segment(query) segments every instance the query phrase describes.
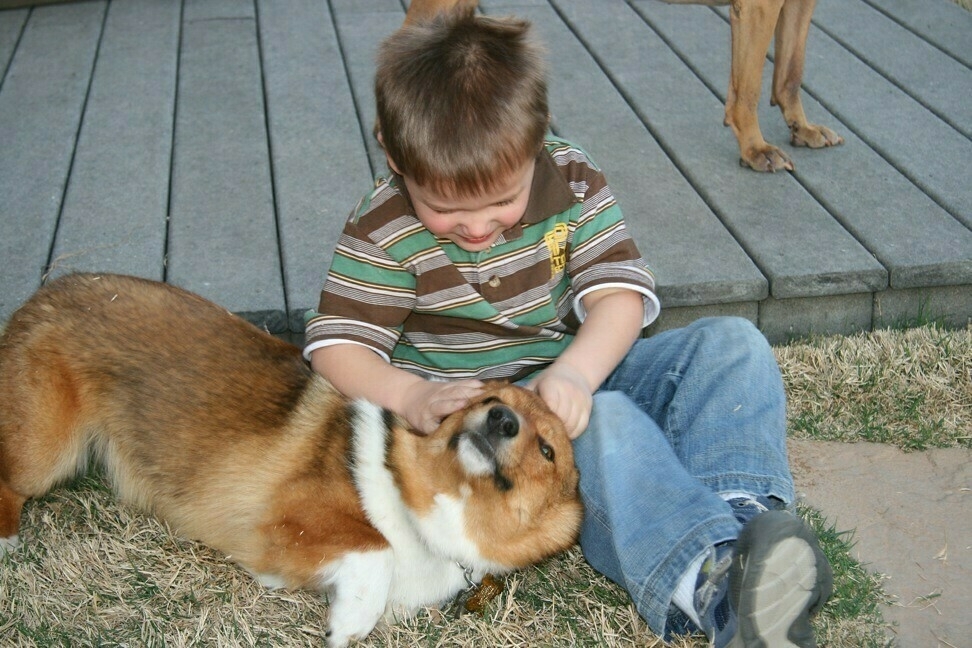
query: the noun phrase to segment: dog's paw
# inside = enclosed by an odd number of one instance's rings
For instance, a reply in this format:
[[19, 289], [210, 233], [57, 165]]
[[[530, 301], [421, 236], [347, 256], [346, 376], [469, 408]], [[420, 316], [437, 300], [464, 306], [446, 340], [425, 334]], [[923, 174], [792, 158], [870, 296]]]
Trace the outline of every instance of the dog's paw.
[[346, 606], [335, 615], [332, 607], [332, 614], [325, 635], [325, 641], [327, 648], [346, 648], [351, 642], [365, 639], [376, 626], [381, 617], [376, 617], [372, 610], [368, 610], [366, 606], [351, 610]]
[[346, 635], [329, 627], [325, 634], [325, 644], [327, 648], [347, 648], [352, 640], [356, 640], [361, 637]]
[[377, 624], [384, 610], [384, 605], [376, 606], [365, 598], [357, 597], [355, 601], [339, 600], [332, 602], [330, 612], [330, 617], [326, 634], [326, 644], [328, 648], [343, 648], [349, 645], [350, 641], [363, 639], [368, 636]]
[[791, 144], [795, 146], [814, 148], [821, 148], [839, 145], [843, 143], [843, 138], [829, 128], [820, 125], [808, 124], [804, 126], [791, 128]]
[[780, 148], [767, 144], [760, 147], [755, 147], [746, 152], [744, 152], [740, 158], [740, 166], [748, 167], [756, 171], [763, 172], [775, 172], [781, 170], [793, 171], [794, 167], [789, 157]]
[[376, 551], [349, 552], [337, 561], [327, 566], [322, 573], [322, 581], [329, 592], [329, 621], [326, 637], [327, 648], [344, 648], [353, 640], [364, 639], [372, 630], [382, 616], [387, 606], [389, 590], [394, 569], [394, 555], [390, 548]]

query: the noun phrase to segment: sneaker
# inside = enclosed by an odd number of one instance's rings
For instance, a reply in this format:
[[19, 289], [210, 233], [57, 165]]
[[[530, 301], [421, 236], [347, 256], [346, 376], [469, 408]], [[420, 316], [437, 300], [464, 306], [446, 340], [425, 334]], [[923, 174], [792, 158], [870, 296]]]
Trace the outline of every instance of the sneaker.
[[771, 510], [785, 510], [786, 506], [784, 502], [777, 498], [769, 496], [749, 496], [745, 497], [738, 497], [727, 500], [727, 503], [732, 507], [733, 513], [737, 521], [744, 526], [752, 519], [761, 513]]
[[747, 524], [736, 541], [714, 547], [702, 565], [695, 600], [702, 628], [715, 648], [812, 648], [816, 646], [809, 618], [826, 602], [832, 590], [832, 571], [811, 530], [799, 518], [777, 509], [757, 515]]
[[[703, 627], [713, 644], [719, 646], [726, 646], [735, 635], [737, 626], [736, 614], [730, 603], [728, 574], [732, 563], [735, 540], [715, 546], [702, 564], [696, 585], [694, 603]], [[772, 510], [781, 510], [785, 508], [784, 502], [774, 497], [760, 496], [741, 496], [726, 500], [730, 506], [737, 521], [744, 526], [759, 514]]]
[[737, 629], [737, 615], [731, 605], [730, 588], [730, 572], [735, 552], [735, 540], [714, 546], [704, 560], [697, 579], [694, 600], [694, 605], [700, 621], [700, 627], [714, 646], [728, 646]]

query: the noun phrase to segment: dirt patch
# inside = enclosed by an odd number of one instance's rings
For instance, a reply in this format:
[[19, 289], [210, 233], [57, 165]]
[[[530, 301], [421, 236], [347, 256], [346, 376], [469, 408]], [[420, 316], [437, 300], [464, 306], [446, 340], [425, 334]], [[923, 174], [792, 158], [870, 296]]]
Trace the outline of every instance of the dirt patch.
[[886, 575], [885, 590], [896, 600], [882, 612], [892, 626], [890, 631], [901, 648], [932, 646], [972, 648], [972, 507], [972, 449], [950, 448], [907, 453], [883, 444], [826, 442], [791, 439], [789, 443], [791, 465], [796, 486], [806, 503], [822, 512], [839, 530], [854, 530], [855, 545], [851, 555], [873, 571]]

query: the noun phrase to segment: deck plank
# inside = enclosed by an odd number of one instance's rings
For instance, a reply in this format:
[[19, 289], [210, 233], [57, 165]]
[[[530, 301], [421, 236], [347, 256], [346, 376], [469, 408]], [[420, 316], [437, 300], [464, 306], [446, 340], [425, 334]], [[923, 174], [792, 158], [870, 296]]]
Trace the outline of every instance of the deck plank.
[[950, 1], [942, 0], [931, 2], [927, 0], [862, 0], [906, 27], [971, 68], [972, 65], [972, 13]]
[[[903, 27], [865, 3], [854, 0], [846, 0], [841, 2], [821, 2], [814, 13], [814, 23], [844, 47], [899, 87], [967, 138], [972, 137], [972, 102], [969, 97], [972, 86], [972, 69]], [[972, 23], [970, 23], [967, 47], [972, 50]]]
[[[811, 119], [832, 127], [845, 137], [846, 143], [837, 149], [821, 151], [786, 146], [796, 165], [795, 178], [888, 269], [891, 288], [909, 288], [972, 283], [972, 233], [862, 141], [850, 127], [842, 124], [812, 97], [805, 94], [803, 103]], [[725, 55], [715, 55], [702, 25], [711, 25], [712, 29], [724, 27], [724, 21], [712, 12], [692, 15], [680, 7], [666, 5], [653, 1], [638, 4], [639, 9], [710, 87], [720, 88], [720, 100], [724, 100], [728, 66]], [[788, 130], [778, 111], [767, 106], [760, 112], [764, 135], [771, 141], [786, 142]], [[768, 94], [772, 65], [767, 63], [764, 95]], [[814, 70], [813, 74], [826, 74], [827, 70]], [[855, 79], [847, 79], [847, 85], [855, 86]]]
[[164, 279], [164, 265], [180, 13], [180, 5], [152, 0], [134, 0], [110, 4], [75, 155], [75, 159], [56, 237], [51, 270], [53, 276], [79, 270], [125, 273], [158, 280]]
[[277, 209], [281, 240], [281, 250], [291, 330], [302, 331], [304, 311], [317, 306], [325, 272], [330, 264], [331, 254], [348, 215], [358, 199], [370, 186], [371, 173], [358, 116], [355, 111], [340, 49], [327, 5], [317, 0], [260, 0], [258, 7]]
[[[562, 136], [575, 141], [601, 165], [626, 216], [627, 225], [655, 274], [665, 319], [673, 308], [705, 305], [748, 304], [748, 309], [722, 307], [711, 312], [744, 312], [755, 321], [756, 303], [768, 294], [768, 282], [714, 214], [686, 180], [600, 69], [595, 61], [548, 4], [526, 4], [492, 1], [484, 3], [489, 13], [504, 14], [512, 12], [531, 20], [549, 51], [551, 64], [550, 101], [555, 130]], [[693, 251], [706, 249], [706, 263], [699, 263]]]
[[[643, 120], [651, 126], [677, 164], [770, 281], [770, 294], [777, 299], [868, 292], [882, 289], [888, 284], [885, 269], [788, 174], [763, 175], [740, 168], [735, 162], [738, 155], [734, 138], [722, 125], [722, 104], [643, 22], [629, 5], [618, 3], [595, 5], [575, 0], [555, 0], [573, 26], [602, 57], [603, 62], [635, 106]], [[706, 33], [702, 36], [712, 43], [728, 43], [728, 34]], [[703, 8], [685, 6], [682, 11], [708, 11]]]
[[104, 1], [33, 9], [0, 93], [0, 287], [0, 321], [4, 321], [40, 284], [46, 268], [72, 158], [105, 11]]
[[[404, 13], [398, 0], [332, 0], [339, 36], [344, 50], [351, 88], [356, 102], [360, 119], [370, 134], [375, 120], [375, 102], [373, 85], [375, 62], [380, 42], [400, 27], [404, 18]], [[383, 152], [373, 137], [368, 137], [366, 143], [369, 162], [373, 175], [387, 174], [387, 165]]]
[[[804, 102], [811, 119], [834, 126], [847, 140], [844, 146], [822, 152], [789, 147], [787, 127], [764, 98], [760, 120], [767, 139], [784, 145], [798, 166], [796, 172], [767, 176], [738, 168], [736, 141], [721, 125], [729, 64], [727, 10], [667, 5], [657, 0], [590, 2], [578, 0], [482, 0], [483, 12], [529, 17], [550, 52], [550, 99], [554, 133], [576, 141], [605, 169], [635, 237], [657, 276], [664, 309], [655, 331], [711, 314], [737, 314], [755, 321], [772, 341], [808, 332], [845, 332], [933, 317], [961, 327], [972, 321], [972, 186], [965, 178], [972, 161], [969, 90], [972, 61], [972, 14], [945, 0], [821, 0], [810, 37]], [[133, 0], [111, 3], [98, 0], [0, 11], [0, 319], [4, 318], [50, 274], [76, 269], [127, 272], [181, 284], [272, 330], [301, 332], [303, 311], [313, 306], [345, 215], [387, 165], [370, 131], [374, 120], [373, 73], [378, 42], [399, 27], [404, 16], [402, 0]]]
[[[807, 58], [804, 88], [832, 113], [856, 132], [858, 136], [952, 215], [968, 227], [972, 227], [972, 185], [958, 169], [972, 168], [972, 141], [935, 116], [905, 91], [890, 83], [880, 74], [824, 33], [818, 31], [814, 35]], [[967, 88], [958, 87], [955, 91], [967, 95]], [[928, 2], [930, 8], [946, 2]]]
[[[926, 109], [904, 92], [888, 84], [886, 80], [857, 59], [831, 39], [826, 36], [815, 41], [822, 60], [827, 69], [842, 71], [843, 75], [811, 74], [807, 85], [812, 91], [826, 98], [825, 105], [937, 202], [967, 226], [972, 228], [972, 187], [965, 174], [957, 170], [972, 168], [972, 142], [939, 119], [929, 117]], [[850, 92], [844, 81], [844, 75], [855, 80]]]
[[29, 13], [27, 9], [4, 11], [0, 12], [0, 88], [2, 88], [4, 74], [8, 68]]
[[260, 63], [253, 2], [240, 0], [198, 0], [186, 2], [184, 9], [177, 106], [167, 267], [167, 280], [205, 296], [275, 332], [288, 329], [273, 198]]

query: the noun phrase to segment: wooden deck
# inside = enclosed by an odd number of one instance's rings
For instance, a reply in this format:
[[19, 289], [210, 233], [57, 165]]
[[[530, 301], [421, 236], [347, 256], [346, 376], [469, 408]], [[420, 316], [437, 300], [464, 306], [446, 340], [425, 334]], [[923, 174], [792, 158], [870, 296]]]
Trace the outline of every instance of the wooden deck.
[[[642, 251], [658, 275], [664, 312], [656, 327], [672, 327], [704, 314], [731, 313], [751, 318], [774, 341], [812, 332], [848, 332], [932, 317], [962, 327], [972, 319], [972, 15], [945, 0], [819, 0], [810, 37], [804, 86], [808, 115], [843, 134], [845, 145], [824, 152], [790, 148], [797, 171], [766, 176], [739, 168], [735, 140], [721, 122], [729, 62], [729, 30], [725, 11], [642, 0], [483, 0], [483, 12], [531, 18], [550, 51], [553, 130], [583, 145], [605, 169]], [[400, 0], [97, 0], [0, 11], [0, 319], [4, 319], [50, 275], [79, 270], [123, 272], [164, 280], [197, 291], [275, 332], [302, 331], [302, 312], [313, 307], [344, 217], [385, 166], [370, 135], [373, 112], [371, 81], [376, 44], [402, 22]], [[779, 113], [764, 100], [760, 118], [766, 139], [782, 145], [789, 138]]]

